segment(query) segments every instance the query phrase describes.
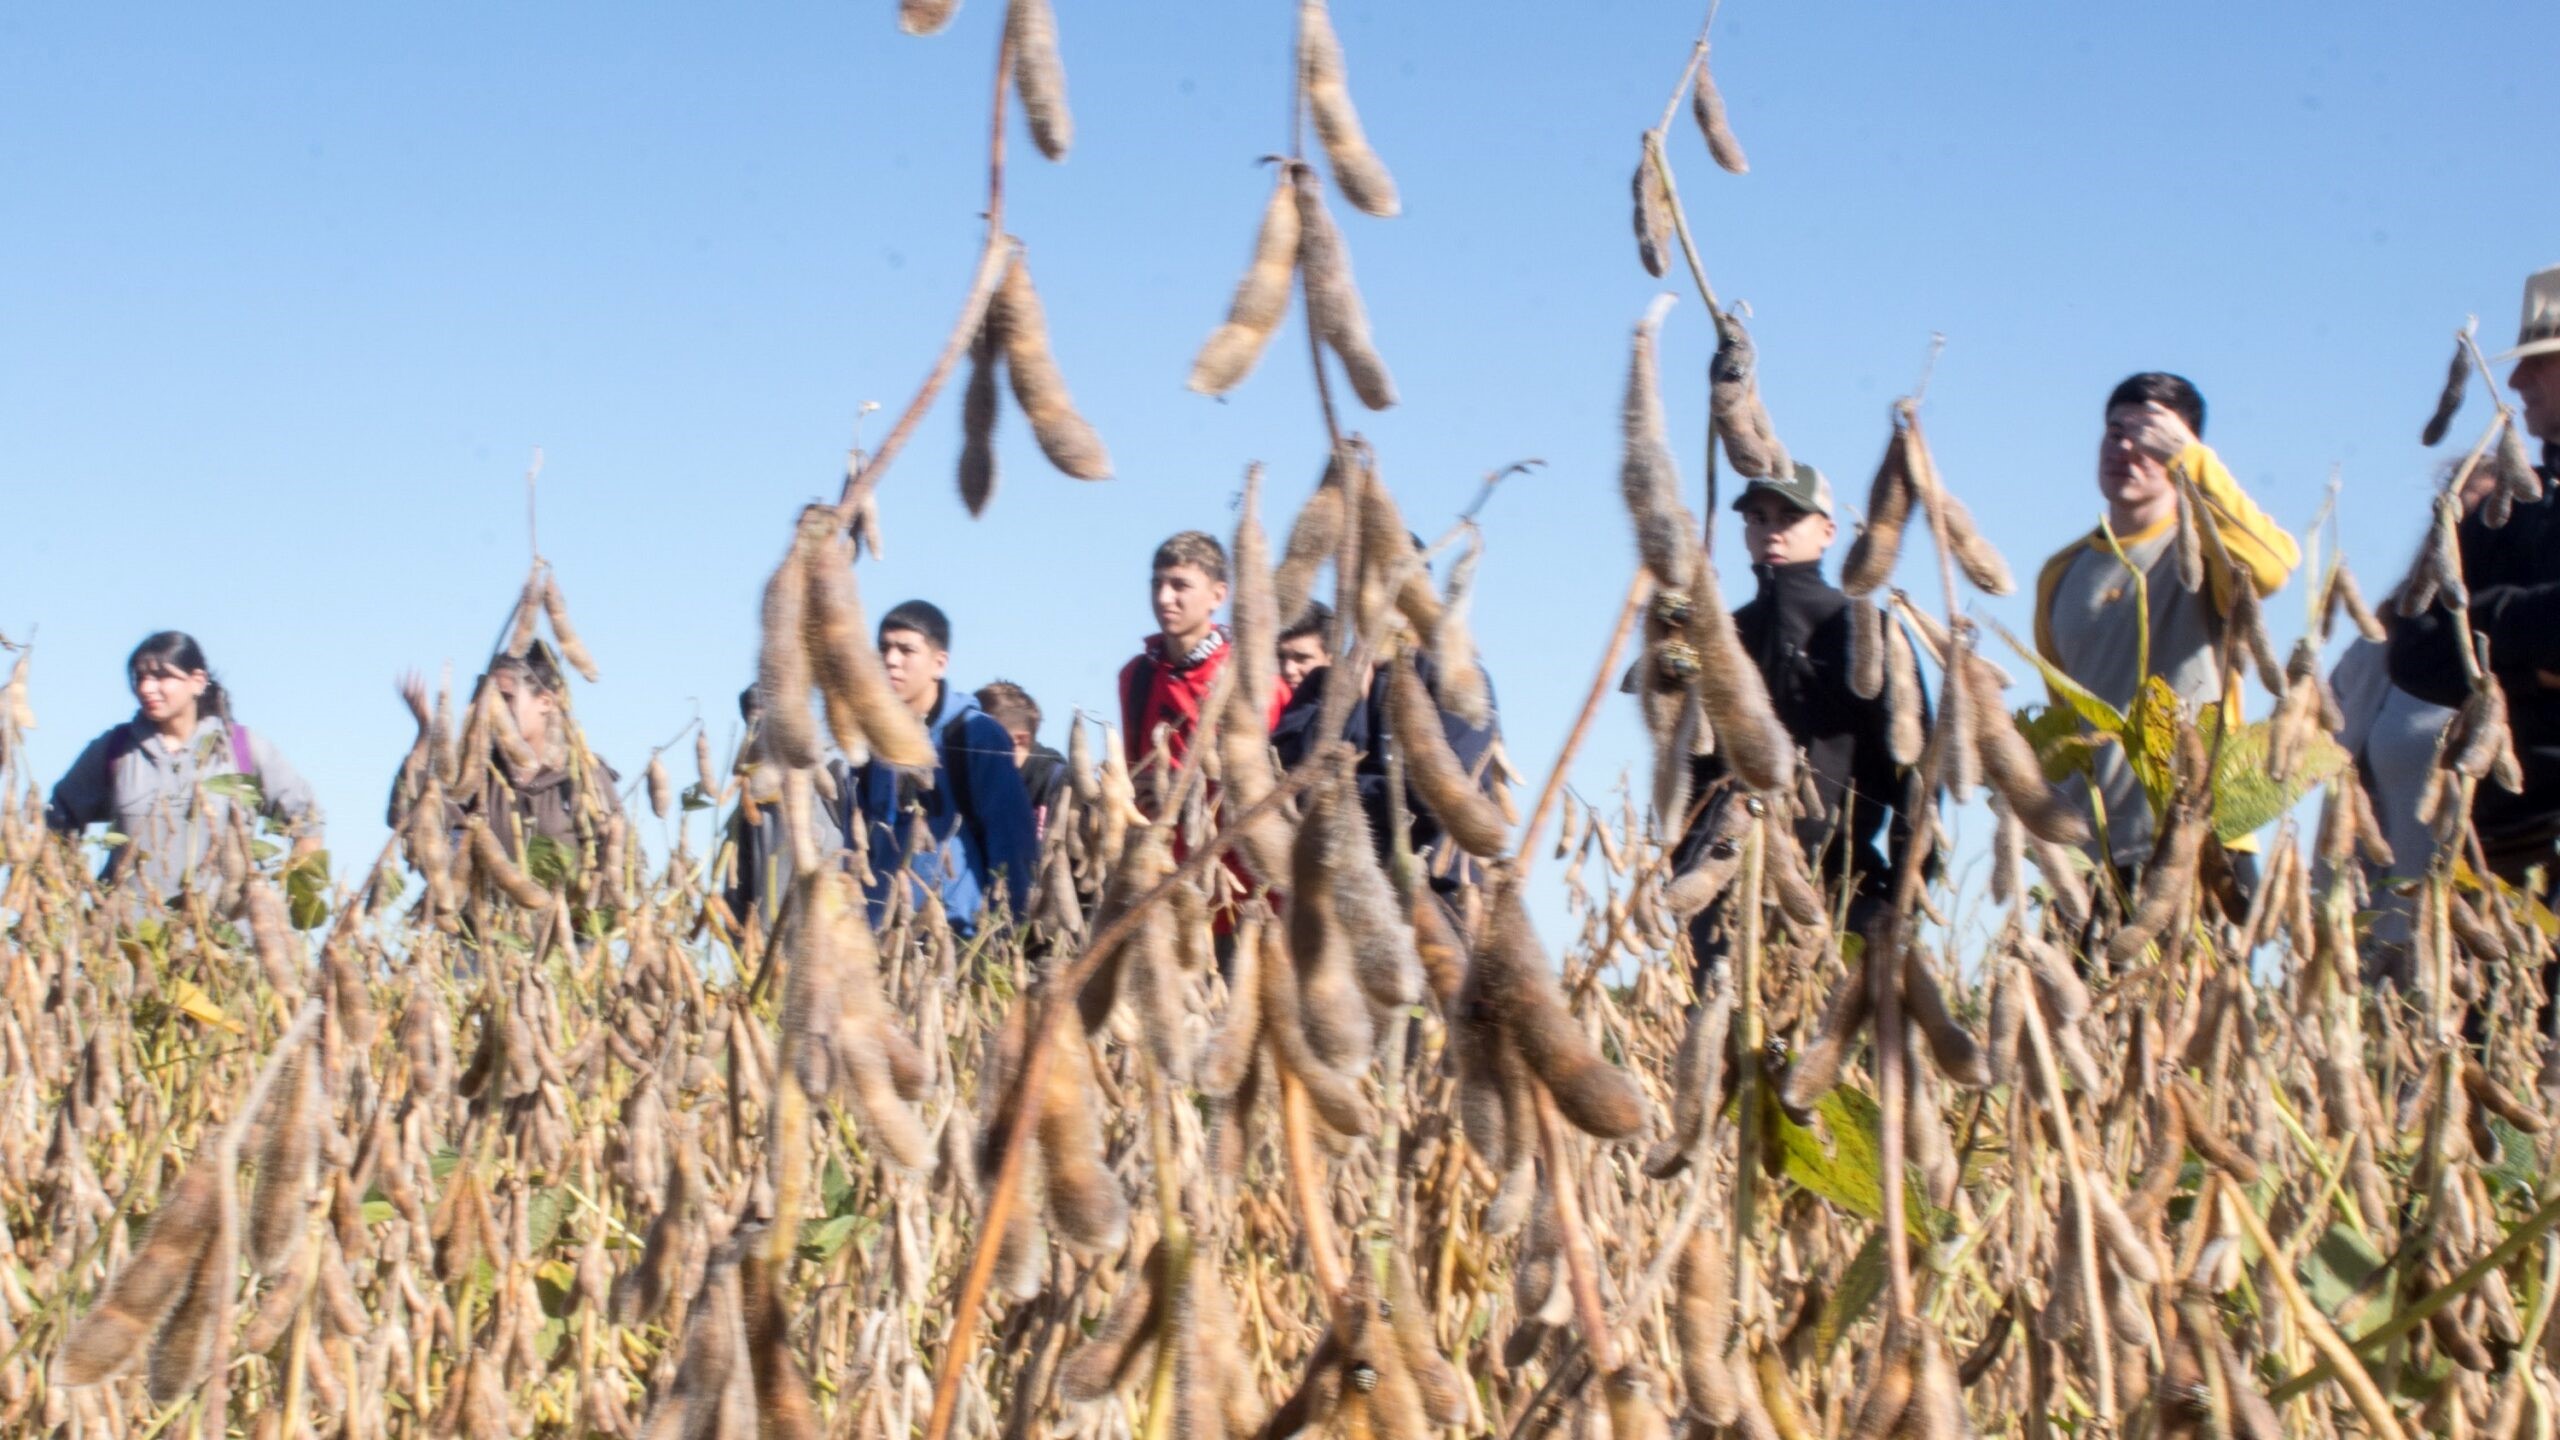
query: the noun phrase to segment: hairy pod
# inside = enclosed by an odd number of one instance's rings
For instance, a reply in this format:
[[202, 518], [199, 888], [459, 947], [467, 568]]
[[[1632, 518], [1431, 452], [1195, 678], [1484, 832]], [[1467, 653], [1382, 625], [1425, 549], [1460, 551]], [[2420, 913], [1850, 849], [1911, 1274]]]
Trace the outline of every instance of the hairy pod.
[[1887, 622], [1875, 605], [1856, 600], [1848, 607], [1850, 620], [1850, 689], [1859, 698], [1874, 700], [1882, 695], [1886, 681], [1886, 646], [1881, 629]]
[[1749, 478], [1780, 476], [1792, 468], [1784, 447], [1776, 440], [1756, 381], [1756, 348], [1738, 319], [1728, 315], [1719, 326], [1719, 344], [1710, 366], [1710, 408], [1715, 433], [1737, 473]]
[[1968, 706], [1964, 729], [1975, 748], [1984, 774], [2009, 811], [2039, 839], [2065, 846], [2080, 846], [2090, 839], [2089, 825], [2077, 806], [2048, 782], [2034, 747], [2002, 704], [1990, 678], [1978, 667], [1968, 665], [1950, 676], [1951, 701]]
[[2432, 414], [2422, 429], [2421, 444], [2431, 448], [2441, 442], [2464, 400], [2469, 377], [2468, 348], [2458, 340]]
[[1279, 173], [1258, 230], [1252, 259], [1231, 300], [1226, 319], [1205, 342], [1196, 359], [1187, 384], [1193, 391], [1214, 396], [1226, 393], [1250, 374], [1286, 312], [1298, 261], [1300, 222], [1290, 170], [1284, 165]]
[[2344, 609], [2364, 638], [2377, 643], [2385, 641], [2389, 637], [2378, 617], [2365, 600], [2355, 579], [2341, 560], [2332, 567], [2330, 585], [2336, 603]]
[[1336, 888], [1348, 859], [1339, 808], [1348, 802], [1342, 793], [1348, 784], [1328, 782], [1314, 798], [1293, 845], [1291, 892], [1287, 899], [1289, 940], [1296, 971], [1299, 1010], [1305, 1037], [1324, 1065], [1357, 1072], [1368, 1065], [1374, 1040], [1374, 1025], [1359, 980], [1359, 967], [1348, 930], [1337, 911]]
[[1063, 161], [1072, 143], [1073, 125], [1067, 97], [1065, 72], [1059, 52], [1056, 20], [1050, 0], [1011, 0], [1007, 12], [1006, 31], [1012, 54], [1014, 87], [1022, 102], [1026, 124], [1037, 147], [1051, 161]]
[[1909, 467], [1907, 431], [1897, 423], [1871, 484], [1865, 521], [1842, 566], [1842, 589], [1849, 595], [1860, 599], [1886, 584], [1896, 564], [1902, 533], [1908, 521], [1913, 498], [1913, 484]]
[[2260, 1173], [2259, 1164], [2213, 1123], [2210, 1104], [2190, 1082], [2180, 1078], [2172, 1081], [2168, 1091], [2180, 1107], [2182, 1123], [2187, 1143], [2203, 1160], [2245, 1185], [2255, 1185]]
[[1277, 1062], [1300, 1081], [1316, 1114], [1332, 1129], [1342, 1135], [1365, 1136], [1376, 1131], [1378, 1114], [1363, 1093], [1356, 1076], [1324, 1061], [1310, 1041], [1301, 1004], [1301, 986], [1297, 970], [1283, 944], [1280, 927], [1266, 924], [1262, 932], [1262, 949], [1256, 969], [1264, 1032]]
[[1643, 1168], [1651, 1178], [1667, 1179], [1703, 1157], [1714, 1119], [1723, 1110], [1723, 1085], [1731, 1020], [1738, 998], [1734, 984], [1726, 975], [1711, 977], [1693, 1010], [1671, 1073], [1672, 1093], [1669, 1132], [1648, 1153]]
[[2503, 426], [2494, 454], [2493, 465], [2500, 493], [2515, 503], [2536, 503], [2542, 498], [2543, 488], [2540, 476], [2534, 467], [2517, 424], [2511, 421]]
[[553, 572], [545, 568], [542, 579], [541, 601], [553, 634], [558, 642], [561, 656], [589, 683], [598, 682], [600, 671], [572, 623], [566, 603]]
[[1296, 515], [1273, 579], [1276, 612], [1283, 626], [1290, 625], [1306, 612], [1316, 575], [1324, 564], [1339, 554], [1349, 509], [1345, 467], [1338, 453], [1329, 463], [1316, 488]]
[[508, 855], [484, 819], [474, 815], [466, 823], [468, 846], [474, 866], [481, 873], [487, 875], [512, 903], [527, 909], [546, 909], [552, 902], [552, 892], [536, 881]]
[[166, 1311], [148, 1355], [147, 1390], [155, 1404], [166, 1406], [200, 1383], [210, 1374], [231, 1325], [240, 1243], [240, 1213], [234, 1177], [235, 1159], [228, 1136], [210, 1145], [211, 1154], [199, 1157], [195, 1165], [213, 1167], [214, 1200], [211, 1230], [196, 1253], [182, 1293]]
[[816, 683], [808, 646], [810, 575], [815, 534], [811, 517], [804, 511], [789, 551], [768, 580], [763, 596], [757, 682], [760, 705], [756, 724], [762, 753], [785, 768], [804, 768], [817, 764], [821, 750], [808, 698]]
[[1913, 1341], [1905, 1322], [1888, 1322], [1876, 1354], [1875, 1364], [1863, 1391], [1853, 1400], [1846, 1435], [1851, 1440], [1886, 1440], [1900, 1432], [1897, 1428], [1911, 1402], [1916, 1382]]
[[900, 28], [904, 33], [915, 36], [927, 36], [939, 33], [949, 24], [958, 7], [959, 0], [900, 0]]
[[1906, 414], [1901, 421], [1905, 443], [1905, 466], [1913, 490], [1929, 505], [1945, 527], [1953, 561], [1975, 587], [1998, 597], [2012, 593], [2016, 585], [2004, 559], [1981, 535], [1966, 506], [1941, 483], [1915, 414]]
[[73, 1324], [54, 1355], [50, 1370], [55, 1384], [77, 1387], [95, 1384], [123, 1373], [143, 1358], [144, 1349], [186, 1294], [205, 1254], [215, 1246], [226, 1209], [235, 1203], [231, 1195], [232, 1176], [227, 1158], [211, 1148], [199, 1155], [165, 1195], [139, 1245], [93, 1307]]
[[1445, 588], [1439, 622], [1432, 630], [1428, 643], [1439, 683], [1439, 701], [1448, 711], [1473, 728], [1490, 727], [1494, 718], [1490, 690], [1467, 623], [1475, 573], [1483, 549], [1481, 533], [1470, 523], [1466, 545], [1452, 565]]
[[1732, 1299], [1722, 1237], [1701, 1226], [1694, 1226], [1683, 1246], [1674, 1273], [1673, 1327], [1689, 1412], [1712, 1425], [1732, 1425], [1740, 1413], [1741, 1403], [1728, 1349], [1732, 1330]]
[[831, 510], [812, 506], [803, 523], [811, 529], [805, 606], [806, 647], [824, 696], [829, 725], [848, 756], [867, 751], [885, 764], [926, 773], [939, 764], [939, 751], [914, 713], [897, 696], [873, 638], [867, 629], [853, 575], [851, 541], [834, 530]]
[[2097, 1232], [2118, 1269], [2125, 1277], [2145, 1285], [2158, 1283], [2160, 1277], [2157, 1260], [2151, 1247], [2109, 1189], [2083, 1170], [2079, 1182], [2086, 1190]]
[[1047, 1179], [1050, 1215], [1062, 1239], [1073, 1248], [1095, 1254], [1118, 1250], [1127, 1240], [1129, 1206], [1118, 1181], [1104, 1162], [1103, 1130], [1088, 1040], [1070, 1027], [1056, 1037], [1056, 1048], [1039, 1101], [1036, 1135]]
[[250, 1258], [262, 1276], [273, 1279], [282, 1274], [304, 1237], [311, 1189], [316, 1180], [325, 1102], [321, 1087], [322, 1075], [310, 1042], [304, 1042], [280, 1063], [262, 1121], [262, 1132], [257, 1153], [257, 1177], [248, 1219]]
[[1902, 969], [1902, 995], [1905, 1011], [1926, 1039], [1933, 1063], [1948, 1080], [1975, 1090], [1990, 1085], [1992, 1077], [1989, 1064], [1978, 1042], [1954, 1019], [1938, 981], [1920, 946], [1905, 948]]
[[1467, 774], [1448, 741], [1440, 713], [1410, 661], [1400, 659], [1394, 664], [1389, 697], [1392, 740], [1406, 764], [1406, 778], [1440, 824], [1462, 848], [1483, 859], [1499, 858], [1507, 849], [1508, 829], [1499, 810], [1474, 777]]
[[1343, 54], [1324, 0], [1301, 0], [1298, 61], [1300, 78], [1311, 114], [1338, 186], [1356, 208], [1384, 219], [1398, 214], [1401, 206], [1393, 179], [1367, 140], [1349, 92]]
[[1794, 741], [1777, 718], [1764, 679], [1745, 650], [1733, 620], [1715, 586], [1712, 567], [1701, 564], [1696, 573], [1696, 588], [1687, 636], [1700, 664], [1700, 695], [1722, 752], [1735, 772], [1751, 788], [1767, 793], [1784, 791], [1794, 783], [1796, 756]]
[[1649, 275], [1660, 279], [1667, 272], [1674, 227], [1669, 198], [1661, 181], [1649, 141], [1643, 147], [1632, 181], [1633, 203], [1632, 219], [1640, 263]]
[[[1109, 479], [1113, 469], [1102, 442], [1076, 409], [1053, 355], [1045, 314], [1024, 257], [1017, 252], [996, 295], [990, 319], [1003, 344], [1006, 371], [1017, 403], [1032, 427], [1036, 441], [1054, 467], [1075, 479], [1094, 481]], [[1014, 0], [1017, 13], [1031, 5], [1046, 13], [1047, 0]]]
[[1057, 1373], [1060, 1398], [1079, 1405], [1099, 1401], [1117, 1391], [1143, 1364], [1162, 1334], [1167, 1316], [1166, 1252], [1161, 1241], [1151, 1245], [1141, 1264], [1129, 1273], [1097, 1329], [1067, 1356]]
[[1621, 491], [1634, 524], [1640, 557], [1660, 588], [1672, 591], [1689, 591], [1703, 562], [1696, 521], [1680, 498], [1680, 480], [1668, 440], [1659, 393], [1656, 335], [1673, 298], [1666, 293], [1654, 299], [1635, 329], [1622, 408], [1622, 460], [1620, 469]]
[[1735, 175], [1747, 173], [1750, 165], [1729, 124], [1724, 103], [1710, 73], [1709, 54], [1701, 53], [1692, 88], [1692, 113], [1712, 157], [1721, 168]]
[[962, 417], [962, 443], [956, 470], [957, 489], [971, 516], [983, 516], [999, 484], [999, 470], [994, 445], [1001, 407], [1000, 375], [1004, 345], [992, 305], [969, 347], [969, 372], [963, 394]]
[[1805, 1123], [1823, 1096], [1836, 1086], [1849, 1054], [1872, 1014], [1871, 994], [1865, 961], [1861, 961], [1836, 985], [1828, 999], [1812, 1040], [1795, 1056], [1777, 1090], [1779, 1101], [1799, 1123]]
[[2174, 539], [2177, 562], [2177, 574], [2181, 588], [2191, 594], [2203, 593], [2206, 583], [2203, 543], [2195, 505], [2189, 502], [2183, 493], [2175, 511]]
[[1291, 174], [1300, 226], [1298, 264], [1310, 326], [1340, 360], [1356, 394], [1370, 410], [1383, 410], [1397, 403], [1394, 383], [1374, 346], [1346, 247], [1324, 202], [1321, 187], [1310, 168], [1300, 167]]
[[1464, 1425], [1471, 1412], [1469, 1392], [1457, 1369], [1441, 1351], [1409, 1260], [1400, 1250], [1390, 1257], [1386, 1313], [1397, 1347], [1434, 1426]]
[[1554, 1098], [1561, 1113], [1578, 1128], [1602, 1140], [1627, 1139], [1644, 1125], [1646, 1108], [1642, 1093], [1628, 1074], [1607, 1061], [1571, 1011], [1532, 926], [1517, 881], [1502, 884], [1495, 899], [1488, 936], [1477, 963], [1495, 965], [1490, 995], [1505, 1033]]

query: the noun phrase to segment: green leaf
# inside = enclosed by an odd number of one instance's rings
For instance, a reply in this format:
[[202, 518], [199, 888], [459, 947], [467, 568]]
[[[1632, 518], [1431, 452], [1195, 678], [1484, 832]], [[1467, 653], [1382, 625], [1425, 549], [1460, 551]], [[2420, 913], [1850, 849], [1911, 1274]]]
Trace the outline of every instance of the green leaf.
[[535, 1187], [527, 1201], [527, 1223], [531, 1248], [529, 1253], [540, 1254], [547, 1250], [556, 1238], [564, 1217], [567, 1193], [558, 1187]]
[[1993, 627], [2013, 650], [2035, 668], [2050, 690], [2087, 726], [2103, 735], [2122, 735], [2126, 724], [2124, 714], [2021, 642], [2013, 633], [1993, 622]]
[[2340, 772], [2348, 762], [2347, 752], [2328, 733], [2315, 731], [2306, 738], [2292, 774], [2281, 782], [2268, 772], [2269, 721], [2259, 721], [2231, 729], [2224, 737], [2215, 772], [2213, 826], [2216, 837], [2226, 843], [2255, 832], [2280, 818], [2312, 790]]
[[2501, 1143], [2501, 1154], [2497, 1163], [2480, 1170], [2482, 1178], [2494, 1196], [2525, 1204], [2533, 1203], [2540, 1191], [2542, 1171], [2536, 1160], [2533, 1140], [2502, 1119], [2490, 1115], [2488, 1125]]
[[525, 844], [524, 862], [528, 874], [539, 883], [550, 888], [562, 888], [574, 877], [575, 857], [570, 848], [549, 837], [537, 834], [528, 838]]
[[261, 808], [263, 804], [263, 790], [255, 776], [236, 774], [219, 775], [203, 779], [200, 783], [204, 790], [251, 809]]
[[1872, 1229], [1863, 1244], [1837, 1278], [1817, 1323], [1816, 1338], [1817, 1353], [1826, 1359], [1833, 1354], [1841, 1338], [1871, 1309], [1882, 1293], [1886, 1283], [1884, 1229]]
[[1828, 1148], [1812, 1129], [1798, 1125], [1772, 1104], [1773, 1137], [1779, 1146], [1785, 1174], [1798, 1185], [1835, 1205], [1869, 1220], [1882, 1218], [1875, 1130], [1855, 1125], [1840, 1097], [1858, 1093], [1843, 1085], [1824, 1098], [1819, 1109], [1835, 1144]]
[[804, 1257], [818, 1263], [823, 1263], [833, 1258], [851, 1238], [861, 1217], [853, 1213], [834, 1216], [809, 1229], [803, 1236], [800, 1247]]
[[2371, 1245], [2343, 1222], [2331, 1224], [2299, 1264], [2298, 1271], [2312, 1301], [2323, 1313], [2335, 1317], [2386, 1262]]
[[298, 856], [288, 864], [283, 873], [291, 923], [297, 930], [311, 930], [326, 922], [330, 913], [328, 901], [329, 863], [327, 851], [321, 850]]
[[2185, 704], [2165, 679], [2155, 674], [2146, 678], [2133, 706], [2127, 713], [2123, 739], [2128, 763], [2145, 790], [2153, 815], [2166, 814], [2175, 790], [2175, 759], [2178, 747], [2179, 723], [2185, 712]]

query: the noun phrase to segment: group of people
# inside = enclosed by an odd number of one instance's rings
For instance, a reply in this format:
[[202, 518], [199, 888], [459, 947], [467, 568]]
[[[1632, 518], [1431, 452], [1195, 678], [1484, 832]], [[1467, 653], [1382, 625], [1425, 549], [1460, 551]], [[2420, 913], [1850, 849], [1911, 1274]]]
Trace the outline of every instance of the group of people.
[[[2106, 399], [2094, 475], [2104, 518], [2046, 560], [2034, 583], [2034, 646], [2046, 662], [2104, 701], [2123, 709], [2155, 678], [2190, 706], [2237, 701], [2218, 653], [2239, 605], [2275, 594], [2301, 560], [2295, 541], [2250, 499], [2209, 444], [2205, 398], [2179, 375], [2148, 371], [2123, 380]], [[2334, 673], [2349, 748], [2406, 876], [2423, 870], [2434, 850], [2417, 799], [2449, 717], [2470, 692], [2464, 637], [2477, 637], [2510, 716], [2524, 780], [2520, 793], [2482, 786], [2475, 824], [2490, 869], [2517, 882], [2551, 875], [2560, 846], [2560, 487], [2496, 525], [2481, 513], [2483, 481], [2466, 488], [2459, 544], [2468, 608], [2383, 606], [2389, 639], [2351, 646]], [[1019, 685], [999, 680], [965, 693], [951, 683], [952, 625], [934, 604], [913, 599], [885, 613], [875, 637], [893, 689], [931, 735], [939, 762], [929, 774], [830, 756], [821, 854], [860, 850], [875, 912], [898, 897], [970, 933], [994, 910], [1024, 915], [1044, 833], [1068, 779], [1065, 757], [1041, 743], [1042, 709]], [[1888, 704], [1852, 684], [1853, 601], [1823, 573], [1840, 521], [1831, 482], [1801, 462], [1790, 473], [1752, 481], [1735, 501], [1758, 589], [1734, 614], [1738, 630], [1815, 782], [1798, 831], [1808, 854], [1846, 887], [1853, 914], [1874, 909], [1910, 832], [1908, 772], [1894, 760]], [[237, 805], [252, 804], [306, 847], [317, 846], [324, 817], [309, 788], [269, 740], [238, 723], [194, 640], [166, 631], [146, 639], [127, 660], [138, 714], [90, 744], [55, 790], [49, 817], [63, 831], [105, 821], [127, 839], [109, 863], [167, 894], [201, 869]], [[1228, 556], [1214, 536], [1187, 530], [1156, 549], [1150, 575], [1156, 630], [1119, 674], [1120, 738], [1133, 775], [1161, 779], [1178, 769], [1234, 642], [1219, 616], [1229, 596]], [[565, 835], [612, 796], [564, 761], [561, 675], [539, 653], [498, 660], [489, 671], [532, 763], [488, 796], [460, 797], [464, 811], [504, 806], [516, 822], [508, 836]], [[1315, 751], [1330, 675], [1330, 613], [1317, 601], [1280, 633], [1266, 713], [1278, 758], [1294, 767]], [[2560, 466], [2560, 266], [2531, 277], [2510, 382], [2549, 481]], [[2129, 872], [2151, 853], [2153, 820], [2145, 792], [2119, 748], [2098, 746], [2076, 796], [2095, 823], [2091, 859]], [[737, 820], [728, 904], [770, 923], [791, 876], [776, 814]], [[1365, 675], [1361, 700], [1338, 707], [1375, 833], [1384, 837], [1389, 814], [1384, 677]], [[1460, 760], [1483, 777], [1497, 722], [1470, 724], [1443, 709], [1445, 731]], [[2181, 507], [2191, 495], [2211, 513], [2199, 584], [2180, 557]], [[2217, 880], [2241, 897], [2256, 883], [2249, 840], [2218, 848]], [[1427, 854], [1438, 840], [1424, 806], [1406, 804], [1412, 846]], [[2374, 939], [2383, 948], [2406, 942], [2406, 915], [2386, 905]], [[1724, 763], [1714, 754], [1695, 759], [1692, 794], [1714, 792]], [[1694, 863], [1700, 829], [1675, 841], [1675, 863]], [[253, 787], [205, 786], [226, 773], [254, 778]], [[752, 730], [758, 699], [751, 688], [739, 702]]]

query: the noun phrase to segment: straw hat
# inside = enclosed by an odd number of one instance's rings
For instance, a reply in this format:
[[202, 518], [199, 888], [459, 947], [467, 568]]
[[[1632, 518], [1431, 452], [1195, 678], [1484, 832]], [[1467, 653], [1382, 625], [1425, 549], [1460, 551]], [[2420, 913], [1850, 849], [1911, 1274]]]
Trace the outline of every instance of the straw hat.
[[2497, 357], [2501, 361], [2556, 352], [2560, 352], [2560, 266], [2553, 266], [2534, 273], [2527, 280], [2518, 340], [2515, 347]]

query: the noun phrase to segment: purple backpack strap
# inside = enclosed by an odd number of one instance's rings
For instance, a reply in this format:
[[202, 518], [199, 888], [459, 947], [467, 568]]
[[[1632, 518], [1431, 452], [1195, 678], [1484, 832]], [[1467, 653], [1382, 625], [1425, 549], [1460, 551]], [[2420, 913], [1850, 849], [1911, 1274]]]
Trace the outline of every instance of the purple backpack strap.
[[236, 723], [228, 723], [226, 727], [229, 735], [230, 748], [236, 771], [240, 775], [255, 778], [257, 773], [247, 727]]

